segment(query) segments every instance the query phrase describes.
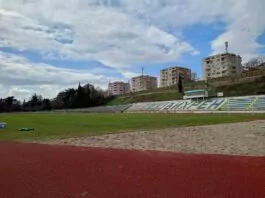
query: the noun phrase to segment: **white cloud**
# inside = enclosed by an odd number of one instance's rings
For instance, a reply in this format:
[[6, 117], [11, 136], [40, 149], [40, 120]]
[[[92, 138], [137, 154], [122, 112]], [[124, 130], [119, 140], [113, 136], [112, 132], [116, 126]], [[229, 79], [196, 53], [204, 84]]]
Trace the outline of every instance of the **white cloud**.
[[230, 44], [229, 50], [243, 56], [243, 59], [246, 60], [256, 55], [258, 49], [265, 47], [257, 42], [257, 38], [265, 31], [265, 14], [264, 10], [265, 4], [265, 0], [217, 0], [213, 1], [207, 0], [201, 1], [197, 0], [156, 0], [152, 1], [142, 0], [138, 0], [130, 1], [122, 0], [124, 6], [132, 13], [154, 23], [159, 27], [163, 29], [185, 28], [185, 27], [197, 24], [213, 24], [220, 21], [226, 25], [225, 31], [210, 43], [212, 48], [212, 53], [224, 52], [224, 42], [228, 41]]
[[225, 32], [217, 37], [212, 43], [212, 47], [214, 54], [219, 52], [224, 51], [224, 42], [228, 41], [230, 45], [230, 51], [235, 52], [243, 56], [243, 61], [251, 58], [257, 54], [257, 50], [265, 47], [265, 44], [261, 45], [261, 44], [257, 42], [257, 38], [265, 31], [265, 14], [264, 9], [265, 5], [265, 1], [261, 0], [252, 0], [254, 1], [246, 0], [242, 0], [239, 2], [237, 4], [235, 0], [227, 14], [226, 20], [228, 24]]
[[93, 70], [86, 71], [82, 70], [83, 71], [78, 70], [58, 68], [50, 65], [38, 63], [32, 63], [28, 60], [22, 57], [0, 52], [0, 77], [1, 81], [0, 88], [0, 98], [3, 97], [14, 95], [20, 99], [28, 98], [35, 92], [44, 96], [45, 97], [55, 97], [58, 92], [66, 88], [72, 87], [76, 87], [80, 81], [83, 84], [89, 83], [94, 84], [103, 88], [106, 88], [108, 80], [118, 80], [112, 77], [97, 74], [98, 70], [93, 73]]
[[[183, 53], [196, 53], [196, 50], [186, 42], [180, 40], [173, 35], [160, 29], [155, 26], [149, 25], [142, 20], [124, 12], [122, 7], [95, 6], [97, 1], [87, 1], [89, 4], [82, 0], [68, 1], [66, 5], [62, 0], [23, 1], [19, 0], [12, 1], [6, 0], [2, 0], [0, 3], [1, 10], [0, 11], [1, 20], [0, 25], [4, 31], [0, 33], [0, 46], [11, 47], [22, 50], [24, 49], [38, 51], [51, 57], [65, 58], [70, 59], [94, 59], [113, 67], [125, 68], [136, 63], [145, 62], [149, 62], [170, 61], [175, 60]], [[111, 5], [112, 3], [106, 3]]]
[[246, 56], [252, 56], [261, 46], [255, 41], [265, 26], [264, 14], [265, 0], [217, 0], [213, 1], [207, 0], [203, 1], [185, 0], [136, 0], [132, 1], [124, 0], [70, 0], [66, 3], [60, 0], [0, 0], [0, 25], [1, 29], [0, 38], [0, 46], [11, 47], [22, 50], [26, 49], [41, 52], [49, 58], [88, 59], [94, 59], [112, 67], [127, 68], [136, 63], [176, 61], [182, 53], [199, 54], [188, 42], [182, 41], [169, 31], [170, 28], [181, 28], [200, 23], [213, 23], [220, 20], [228, 25], [225, 32], [212, 41], [213, 54], [223, 50], [223, 43], [229, 40], [231, 50]]
[[138, 72], [133, 72], [122, 70], [119, 71], [123, 74], [123, 76], [129, 80], [131, 80], [131, 78], [137, 76], [138, 76], [142, 74], [140, 72], [136, 73]]
[[[8, 47], [22, 51], [31, 51], [42, 54], [45, 59], [54, 59], [95, 60], [114, 68], [119, 72], [122, 72], [126, 79], [138, 74], [134, 72], [133, 65], [141, 63], [146, 64], [179, 60], [183, 53], [196, 55], [200, 52], [179, 36], [183, 28], [197, 24], [214, 24], [219, 21], [225, 24], [225, 30], [210, 43], [213, 53], [224, 51], [224, 42], [228, 41], [230, 45], [230, 51], [241, 54], [245, 60], [254, 56], [259, 48], [265, 47], [257, 42], [257, 38], [265, 29], [265, 14], [264, 10], [265, 0], [217, 0], [213, 1], [207, 0], [202, 1], [196, 0], [98, 0], [70, 0], [66, 2], [59, 0], [0, 0], [0, 47]], [[14, 94], [20, 97], [26, 97], [33, 92], [43, 92], [44, 96], [54, 95], [56, 91], [68, 86], [72, 86], [79, 81], [90, 79], [92, 83], [101, 86], [106, 86], [107, 76], [99, 75], [100, 69], [92, 71], [82, 71], [57, 68], [51, 65], [33, 63], [25, 58], [2, 52], [0, 56], [0, 97], [6, 94]]]

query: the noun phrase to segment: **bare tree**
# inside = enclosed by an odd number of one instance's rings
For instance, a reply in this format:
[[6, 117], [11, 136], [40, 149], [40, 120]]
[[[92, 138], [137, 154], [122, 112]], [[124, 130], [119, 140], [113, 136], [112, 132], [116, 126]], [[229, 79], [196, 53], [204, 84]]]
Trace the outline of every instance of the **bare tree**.
[[243, 67], [248, 68], [256, 68], [260, 66], [261, 64], [265, 63], [265, 56], [259, 56], [255, 57], [251, 59], [243, 65], [245, 66]]
[[196, 74], [198, 73], [192, 72], [191, 75], [191, 80], [194, 81], [198, 81], [199, 79], [198, 75]]

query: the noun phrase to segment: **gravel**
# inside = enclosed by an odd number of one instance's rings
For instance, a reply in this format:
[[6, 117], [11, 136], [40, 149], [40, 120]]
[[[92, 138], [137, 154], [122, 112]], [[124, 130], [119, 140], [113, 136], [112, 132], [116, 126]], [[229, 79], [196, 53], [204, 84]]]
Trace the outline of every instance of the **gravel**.
[[212, 125], [187, 127], [163, 129], [164, 130], [146, 131], [125, 133], [111, 134], [98, 136], [82, 137], [78, 137], [65, 139], [38, 141], [37, 143], [51, 144], [74, 145], [78, 146], [101, 147], [120, 148], [127, 149], [148, 150], [171, 151], [175, 152], [196, 153], [221, 154], [236, 155], [259, 156], [265, 156], [265, 121], [252, 121], [252, 122]]

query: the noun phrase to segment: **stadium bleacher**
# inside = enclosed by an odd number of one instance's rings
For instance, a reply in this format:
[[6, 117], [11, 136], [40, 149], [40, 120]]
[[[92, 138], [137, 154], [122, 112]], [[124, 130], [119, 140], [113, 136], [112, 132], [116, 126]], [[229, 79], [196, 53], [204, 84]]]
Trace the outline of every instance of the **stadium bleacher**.
[[200, 100], [183, 100], [158, 102], [154, 102], [136, 103], [126, 110], [125, 112], [161, 112], [194, 111], [254, 111], [252, 110], [261, 111], [265, 111], [265, 96], [249, 96], [245, 97], [241, 97], [221, 98], [215, 98]]
[[216, 110], [222, 105], [225, 103], [225, 99], [211, 99], [207, 100], [181, 100], [175, 101], [157, 102], [137, 103], [132, 105], [131, 107], [126, 110], [126, 112], [133, 112], [137, 111], [142, 112], [162, 112], [188, 110]]
[[256, 98], [254, 97], [245, 97], [243, 98], [229, 98], [228, 97], [227, 102], [225, 106], [221, 108], [221, 110], [226, 111], [245, 111], [251, 109], [252, 104]]
[[88, 108], [71, 109], [63, 110], [57, 110], [54, 112], [75, 112], [92, 113], [119, 113], [124, 111], [133, 105], [129, 104], [126, 104], [124, 105], [107, 106], [103, 106]]
[[256, 111], [265, 111], [265, 96], [261, 97], [263, 96], [259, 97], [258, 97], [253, 105], [253, 108], [252, 109]]
[[176, 112], [180, 112], [205, 111], [265, 111], [265, 95], [260, 96], [252, 96], [240, 97], [220, 98], [216, 98], [189, 100], [162, 101], [156, 102], [149, 102], [129, 104], [112, 106], [104, 106], [80, 109], [76, 109], [58, 110], [54, 112], [72, 112], [95, 113], [119, 113], [124, 112], [129, 113], [146, 112], [151, 113]]

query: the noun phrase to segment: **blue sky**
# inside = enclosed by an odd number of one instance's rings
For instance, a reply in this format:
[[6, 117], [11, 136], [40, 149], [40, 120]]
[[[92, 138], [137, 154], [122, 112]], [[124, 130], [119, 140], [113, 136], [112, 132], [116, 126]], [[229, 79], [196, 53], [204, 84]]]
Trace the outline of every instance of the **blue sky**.
[[159, 77], [159, 69], [171, 66], [182, 66], [190, 68], [200, 76], [202, 75], [201, 64], [201, 59], [206, 56], [224, 51], [224, 42], [229, 41], [229, 51], [240, 54], [244, 61], [265, 53], [265, 15], [264, 10], [265, 0], [219, 0], [213, 1], [207, 0], [201, 1], [185, 0], [70, 0], [66, 3], [60, 0], [35, 0], [31, 1], [9, 0], [0, 0], [0, 98], [13, 95], [20, 99], [28, 98], [33, 93], [41, 94], [45, 97], [54, 97], [60, 91], [67, 88], [77, 86], [78, 82], [85, 83], [90, 83], [105, 89], [109, 81], [123, 80], [127, 81], [132, 77], [141, 73], [141, 67], [145, 68], [144, 73]]

